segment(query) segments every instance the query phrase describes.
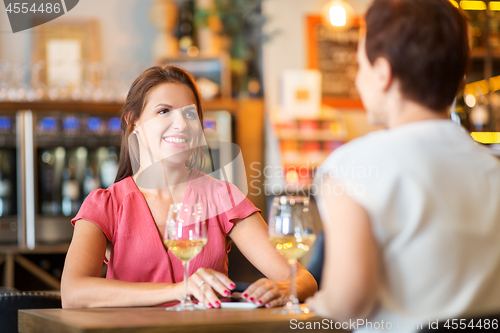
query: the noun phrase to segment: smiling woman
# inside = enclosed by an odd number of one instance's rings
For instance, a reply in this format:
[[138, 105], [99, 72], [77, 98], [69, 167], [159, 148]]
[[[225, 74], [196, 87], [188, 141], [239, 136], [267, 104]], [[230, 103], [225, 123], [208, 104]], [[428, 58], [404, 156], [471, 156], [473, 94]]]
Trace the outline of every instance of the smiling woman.
[[[270, 307], [281, 305], [287, 300], [290, 288], [290, 275], [287, 262], [274, 248], [268, 240], [267, 226], [255, 207], [235, 185], [215, 179], [201, 172], [203, 158], [200, 151], [207, 144], [203, 135], [203, 116], [199, 92], [190, 74], [174, 66], [153, 67], [142, 73], [133, 83], [122, 111], [122, 143], [119, 169], [115, 184], [105, 190], [96, 190], [89, 195], [72, 221], [75, 227], [73, 239], [67, 254], [61, 287], [63, 307], [148, 306], [178, 300], [183, 297], [183, 263], [163, 247], [165, 224], [170, 203], [201, 204], [202, 217], [208, 226], [207, 242], [204, 248], [190, 263], [188, 291], [207, 307], [220, 307], [219, 295], [228, 296], [235, 285], [228, 277], [228, 253], [232, 240], [250, 262], [266, 276], [249, 286], [242, 296], [257, 305]], [[318, 290], [314, 278], [300, 265], [296, 281], [299, 300], [303, 300]], [[107, 279], [98, 277], [103, 259], [108, 265]]]
[[[194, 80], [190, 74], [175, 66], [168, 66], [163, 69], [159, 67], [152, 67], [141, 74], [134, 82], [129, 92], [123, 109], [121, 121], [122, 129], [122, 138], [129, 138], [129, 140], [122, 140], [120, 161], [120, 165], [116, 179], [117, 182], [133, 174], [138, 170], [132, 170], [132, 165], [141, 166], [138, 155], [128, 155], [132, 151], [139, 152], [139, 142], [129, 135], [135, 134], [141, 129], [136, 128], [136, 124], [142, 124], [149, 120], [152, 120], [151, 124], [155, 124], [158, 120], [157, 115], [168, 113], [176, 108], [192, 105], [196, 106], [196, 117], [201, 130], [203, 122], [203, 116], [201, 98]], [[196, 160], [196, 156], [200, 153], [200, 149], [197, 149], [187, 167], [193, 167]], [[145, 127], [142, 133], [149, 133]], [[146, 141], [147, 136], [143, 136]]]
[[[176, 168], [187, 161], [189, 157], [193, 156], [192, 165], [196, 164], [200, 156], [194, 152], [200, 147], [206, 145], [203, 135], [202, 128], [195, 103], [195, 98], [192, 91], [184, 85], [175, 83], [163, 83], [153, 89], [148, 98], [142, 114], [133, 125], [132, 140], [137, 140], [136, 151], [131, 150], [130, 154], [137, 154], [141, 169], [134, 173], [140, 172], [152, 164], [162, 160], [172, 168]], [[172, 104], [164, 104], [163, 100], [168, 100]], [[140, 155], [141, 151], [149, 153]]]

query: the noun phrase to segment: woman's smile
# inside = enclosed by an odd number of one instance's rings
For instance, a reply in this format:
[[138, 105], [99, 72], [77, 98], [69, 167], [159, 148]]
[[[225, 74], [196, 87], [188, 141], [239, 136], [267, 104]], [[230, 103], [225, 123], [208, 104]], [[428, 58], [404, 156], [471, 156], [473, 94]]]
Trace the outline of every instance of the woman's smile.
[[187, 136], [183, 135], [169, 135], [163, 137], [163, 141], [174, 147], [181, 148], [185, 148], [188, 144], [189, 140], [188, 140]]

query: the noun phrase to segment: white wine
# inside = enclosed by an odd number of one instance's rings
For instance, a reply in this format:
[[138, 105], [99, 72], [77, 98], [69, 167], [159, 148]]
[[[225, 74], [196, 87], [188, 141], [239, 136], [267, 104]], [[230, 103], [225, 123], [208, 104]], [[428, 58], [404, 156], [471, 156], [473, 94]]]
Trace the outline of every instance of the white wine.
[[201, 252], [203, 248], [207, 242], [207, 238], [199, 238], [201, 239], [187, 240], [164, 240], [164, 244], [166, 248], [170, 251], [179, 259], [184, 262], [188, 262]]
[[291, 235], [279, 237], [270, 237], [270, 241], [283, 256], [288, 259], [297, 259], [303, 256], [309, 250], [316, 239], [316, 235], [312, 234], [307, 236], [299, 237], [291, 236]]

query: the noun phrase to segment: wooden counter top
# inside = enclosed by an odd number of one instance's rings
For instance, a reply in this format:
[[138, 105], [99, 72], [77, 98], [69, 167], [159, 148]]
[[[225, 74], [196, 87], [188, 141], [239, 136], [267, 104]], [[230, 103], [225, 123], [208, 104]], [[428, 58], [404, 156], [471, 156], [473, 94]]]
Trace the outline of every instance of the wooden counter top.
[[267, 309], [263, 308], [250, 310], [230, 309], [212, 309], [199, 311], [175, 312], [165, 311], [164, 307], [142, 307], [138, 308], [110, 308], [88, 309], [55, 309], [19, 310], [19, 332], [23, 333], [42, 332], [61, 333], [65, 332], [80, 333], [97, 332], [101, 333], [122, 332], [220, 332], [270, 332], [275, 333], [287, 331], [292, 331], [290, 320], [295, 319], [294, 323], [305, 321], [321, 322], [322, 318], [316, 317], [314, 313], [295, 315], [286, 315], [272, 314], [273, 309]]

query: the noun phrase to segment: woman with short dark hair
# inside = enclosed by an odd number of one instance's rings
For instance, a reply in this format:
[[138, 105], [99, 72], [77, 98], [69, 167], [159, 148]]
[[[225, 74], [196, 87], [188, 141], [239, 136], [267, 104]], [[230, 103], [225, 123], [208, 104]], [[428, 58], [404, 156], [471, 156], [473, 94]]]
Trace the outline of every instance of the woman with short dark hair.
[[308, 302], [317, 314], [345, 322], [353, 319], [360, 330], [391, 330], [413, 332], [438, 319], [457, 318], [500, 311], [500, 165], [498, 160], [478, 147], [467, 132], [449, 120], [447, 112], [463, 82], [469, 58], [467, 23], [464, 15], [447, 0], [374, 0], [365, 17], [365, 30], [360, 37], [357, 57], [359, 66], [355, 81], [370, 122], [389, 127], [357, 139], [335, 150], [320, 168], [315, 180], [318, 187], [317, 199], [325, 229], [325, 261], [321, 290]]

